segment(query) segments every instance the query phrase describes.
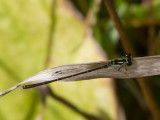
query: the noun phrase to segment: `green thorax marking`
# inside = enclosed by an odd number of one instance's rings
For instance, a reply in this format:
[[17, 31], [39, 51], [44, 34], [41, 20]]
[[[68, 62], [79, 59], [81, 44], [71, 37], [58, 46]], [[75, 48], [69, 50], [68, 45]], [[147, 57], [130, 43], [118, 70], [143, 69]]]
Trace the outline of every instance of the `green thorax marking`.
[[126, 64], [127, 66], [131, 66], [132, 64], [132, 57], [130, 53], [126, 53], [124, 58], [119, 58], [111, 61], [111, 65], [116, 66], [120, 66]]

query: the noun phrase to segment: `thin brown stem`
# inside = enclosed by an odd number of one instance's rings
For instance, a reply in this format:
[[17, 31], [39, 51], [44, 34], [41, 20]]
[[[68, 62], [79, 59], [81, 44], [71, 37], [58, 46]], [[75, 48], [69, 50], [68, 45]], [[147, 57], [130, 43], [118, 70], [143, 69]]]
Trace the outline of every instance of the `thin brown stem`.
[[147, 103], [150, 110], [154, 118], [154, 120], [160, 120], [160, 114], [157, 107], [156, 103], [154, 102], [152, 94], [146, 82], [146, 79], [142, 78], [138, 78], [138, 82], [141, 87], [142, 91]]
[[131, 53], [132, 53], [133, 57], [135, 55], [133, 50], [131, 46], [128, 41], [129, 41], [126, 34], [125, 33], [124, 29], [119, 17], [118, 16], [115, 10], [114, 6], [112, 2], [112, 0], [104, 0], [104, 2], [106, 6], [106, 7], [108, 10], [109, 14], [115, 25], [120, 35], [121, 41], [125, 51]]
[[53, 46], [52, 47], [53, 41], [53, 34], [55, 26], [55, 11], [56, 7], [55, 9], [56, 4], [56, 0], [51, 0], [53, 1], [51, 5], [51, 22], [50, 26], [49, 35], [47, 47], [46, 57], [45, 64], [45, 68], [47, 68], [51, 58], [50, 59], [51, 55], [51, 50]]
[[[53, 33], [55, 26], [54, 28], [55, 22], [55, 10], [56, 0], [52, 0], [51, 9], [51, 15], [50, 13], [51, 21], [50, 19], [51, 23], [49, 33], [48, 42], [47, 46], [46, 59], [44, 64], [44, 68], [45, 70], [48, 66], [50, 61], [51, 53], [53, 38]], [[46, 97], [48, 93], [48, 91], [47, 86], [39, 86], [41, 87], [37, 87], [38, 92], [39, 92], [42, 99], [41, 111], [38, 116], [38, 119], [41, 120], [43, 119], [45, 107], [46, 105]]]
[[[54, 99], [60, 102], [66, 106], [70, 108], [74, 111], [78, 113], [84, 117], [89, 120], [103, 120], [103, 119], [98, 117], [91, 114], [86, 113], [78, 109], [78, 108], [68, 101], [54, 93], [49, 86], [45, 86], [46, 89], [44, 89], [48, 92], [48, 96], [49, 95]], [[45, 63], [45, 67], [46, 69], [50, 61], [51, 52], [53, 41], [54, 23], [55, 25], [55, 11], [52, 9], [55, 9], [55, 1], [52, 6], [51, 13], [51, 19], [52, 17], [51, 21], [51, 25], [50, 29], [49, 38], [47, 49], [47, 55]], [[44, 105], [43, 103], [43, 108], [41, 109], [44, 109]], [[46, 101], [44, 100], [43, 100], [44, 102]], [[56, 0], [52, 0], [54, 1]], [[43, 110], [42, 111], [43, 113]]]
[[149, 26], [148, 31], [149, 35], [148, 40], [148, 55], [154, 55], [155, 51], [154, 48], [154, 41], [155, 43], [154, 38], [155, 35], [154, 24], [153, 11], [152, 0], [149, 0]]
[[[155, 37], [154, 23], [153, 12], [152, 0], [149, 0], [148, 4], [149, 2], [149, 26], [148, 31], [149, 35], [148, 39], [149, 37], [148, 42], [148, 55], [154, 55], [155, 53], [156, 52], [154, 46], [155, 48], [155, 43], [154, 45], [156, 39], [154, 39]], [[150, 110], [151, 110], [155, 120], [159, 120], [160, 118], [160, 111], [158, 109], [156, 104], [153, 99], [151, 91], [150, 91], [148, 86], [147, 83], [146, 81], [145, 83], [145, 79], [141, 78], [137, 81], [139, 81], [139, 83], [143, 88], [144, 89], [145, 89], [143, 92], [144, 95], [149, 106]], [[147, 87], [149, 89], [146, 89]]]
[[61, 97], [56, 94], [48, 87], [49, 95], [63, 104], [69, 108], [83, 116], [85, 118], [89, 120], [104, 120], [104, 119], [91, 114], [86, 113], [80, 110], [74, 105], [68, 101]]
[[[112, 0], [104, 0], [106, 6], [111, 17], [114, 22], [117, 29], [120, 35], [122, 44], [125, 50], [128, 51], [133, 54], [135, 53], [131, 47], [131, 46], [128, 41], [129, 41], [126, 34], [125, 33], [124, 29], [120, 20], [116, 12], [113, 3], [112, 5]], [[156, 104], [153, 98], [149, 88], [148, 87], [144, 78], [139, 78], [137, 79], [139, 84], [141, 88], [145, 98], [147, 102], [149, 108], [152, 114], [155, 119], [160, 120], [160, 115], [158, 114], [159, 112], [158, 107], [157, 109]], [[153, 40], [153, 35], [154, 35], [152, 23], [151, 23], [150, 34], [150, 43], [152, 38]], [[154, 21], [151, 18], [151, 22]], [[153, 48], [151, 45], [150, 48]]]

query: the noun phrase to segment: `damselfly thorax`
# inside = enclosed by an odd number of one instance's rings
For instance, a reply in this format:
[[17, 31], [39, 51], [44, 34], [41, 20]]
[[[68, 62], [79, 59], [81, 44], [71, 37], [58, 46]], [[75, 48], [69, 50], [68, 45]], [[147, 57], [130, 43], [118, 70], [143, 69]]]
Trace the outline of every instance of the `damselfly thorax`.
[[127, 70], [126, 66], [131, 66], [132, 64], [132, 57], [130, 53], [126, 53], [125, 56], [126, 57], [115, 59], [116, 60], [111, 60], [111, 66], [120, 66], [118, 70], [119, 71], [124, 65], [126, 70]]

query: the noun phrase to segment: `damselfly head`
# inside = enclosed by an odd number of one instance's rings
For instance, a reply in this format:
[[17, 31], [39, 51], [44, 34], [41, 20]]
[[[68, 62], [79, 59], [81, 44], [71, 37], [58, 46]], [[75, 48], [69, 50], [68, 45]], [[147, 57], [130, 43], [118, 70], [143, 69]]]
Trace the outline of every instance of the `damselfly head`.
[[132, 64], [132, 57], [130, 53], [126, 53], [125, 56], [126, 56], [126, 60], [127, 66], [131, 66]]
[[131, 54], [129, 53], [125, 53], [126, 58], [127, 57], [131, 57]]

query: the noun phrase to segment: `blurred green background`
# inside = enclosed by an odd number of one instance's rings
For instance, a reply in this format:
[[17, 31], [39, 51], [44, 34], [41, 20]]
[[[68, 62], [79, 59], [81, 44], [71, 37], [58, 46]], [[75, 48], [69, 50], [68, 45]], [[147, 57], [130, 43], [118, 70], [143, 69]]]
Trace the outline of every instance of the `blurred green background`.
[[[45, 69], [67, 64], [92, 62], [105, 60], [123, 56], [126, 51], [123, 48], [119, 34], [108, 12], [103, 0], [19, 0], [0, 0], [0, 92], [5, 90], [36, 73]], [[85, 81], [71, 82], [57, 82], [48, 85], [54, 93], [58, 96], [72, 104], [75, 108], [70, 108], [61, 101], [50, 95], [43, 89], [46, 96], [42, 97], [43, 92], [37, 89], [31, 89], [25, 90], [18, 88], [0, 99], [0, 120], [72, 120], [80, 120], [93, 119], [90, 117], [85, 117], [83, 113], [88, 115], [92, 115], [105, 120], [152, 120], [154, 116], [153, 111], [150, 110], [139, 85], [135, 80], [128, 80], [129, 82], [122, 80], [115, 80], [107, 78], [108, 79], [97, 79]], [[137, 56], [155, 55], [160, 53], [159, 44], [160, 46], [160, 34], [159, 30], [160, 18], [160, 0], [116, 0], [111, 2], [113, 2], [116, 11], [120, 19], [124, 26], [125, 31], [129, 39], [129, 41]], [[158, 112], [160, 108], [160, 96], [159, 98], [160, 87], [159, 76], [155, 77], [150, 77], [146, 80], [157, 108]], [[77, 109], [82, 112], [76, 112], [75, 107]]]

